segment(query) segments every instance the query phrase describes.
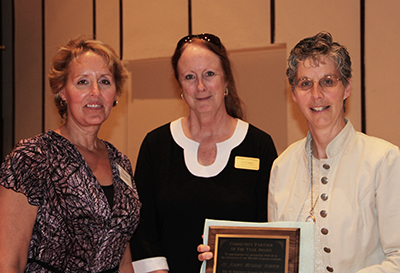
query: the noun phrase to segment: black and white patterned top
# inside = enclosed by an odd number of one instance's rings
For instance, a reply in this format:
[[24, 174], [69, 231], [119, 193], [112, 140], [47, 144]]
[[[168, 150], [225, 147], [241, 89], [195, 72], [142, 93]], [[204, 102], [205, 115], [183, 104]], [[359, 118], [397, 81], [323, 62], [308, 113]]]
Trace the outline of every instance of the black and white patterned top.
[[135, 184], [132, 178], [132, 169], [129, 159], [108, 142], [104, 141], [109, 154], [112, 171], [114, 190], [114, 204], [111, 208], [101, 187], [93, 173], [76, 147], [65, 138], [51, 130], [37, 136], [20, 141], [13, 150], [6, 158], [0, 169], [0, 185], [24, 194], [31, 205], [38, 206], [38, 211], [28, 252], [28, 261], [25, 272], [118, 272], [118, 266], [125, 249], [138, 224], [141, 204], [138, 197]]

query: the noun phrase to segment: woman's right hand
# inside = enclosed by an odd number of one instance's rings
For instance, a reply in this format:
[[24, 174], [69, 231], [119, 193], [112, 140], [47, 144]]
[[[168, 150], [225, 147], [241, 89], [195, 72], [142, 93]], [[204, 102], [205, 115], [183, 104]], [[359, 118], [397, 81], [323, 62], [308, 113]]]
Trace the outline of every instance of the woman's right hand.
[[198, 260], [201, 261], [209, 260], [213, 257], [213, 253], [211, 252], [210, 251], [210, 247], [207, 245], [200, 244], [197, 248], [197, 250], [200, 254], [198, 256]]

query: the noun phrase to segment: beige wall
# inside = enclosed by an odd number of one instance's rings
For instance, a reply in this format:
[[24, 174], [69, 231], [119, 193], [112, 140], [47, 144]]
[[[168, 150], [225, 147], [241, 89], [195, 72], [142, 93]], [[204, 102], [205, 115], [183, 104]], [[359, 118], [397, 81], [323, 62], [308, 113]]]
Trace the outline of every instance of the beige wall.
[[396, 80], [397, 76], [400, 72], [399, 66], [400, 62], [400, 55], [398, 54], [400, 41], [399, 29], [400, 23], [399, 10], [400, 12], [400, 1], [394, 1], [384, 0], [382, 1], [367, 1], [366, 10], [366, 16], [375, 18], [372, 20], [368, 20], [366, 24], [367, 33], [366, 38], [366, 110], [367, 108], [366, 117], [367, 122], [366, 127], [368, 134], [383, 138], [400, 146], [400, 86]]
[[42, 129], [42, 57], [41, 36], [41, 8], [40, 1], [37, 0], [30, 2], [30, 5], [24, 5], [25, 1], [21, 0], [15, 1], [15, 16], [21, 20], [15, 20], [15, 39], [17, 42], [15, 45], [15, 87], [16, 91], [15, 96], [15, 141], [27, 137], [40, 133]]
[[[126, 91], [120, 99], [109, 120], [104, 124], [100, 135], [115, 144], [135, 162], [139, 145], [146, 132], [162, 124], [187, 113], [186, 107], [179, 97], [179, 87], [174, 83], [168, 61], [178, 39], [188, 33], [187, 1], [177, 0], [162, 0], [146, 1], [132, 0], [123, 2], [123, 56], [132, 74]], [[383, 137], [400, 146], [400, 131], [396, 125], [400, 119], [398, 107], [400, 92], [391, 80], [397, 77], [396, 65], [400, 58], [395, 54], [400, 38], [398, 34], [400, 2], [384, 0], [366, 3], [366, 60], [367, 134]], [[266, 63], [274, 70], [284, 73], [286, 56], [295, 43], [304, 37], [313, 35], [322, 30], [330, 31], [336, 40], [346, 45], [352, 57], [353, 67], [352, 96], [347, 102], [348, 115], [357, 129], [361, 130], [360, 69], [360, 12], [359, 1], [338, 0], [333, 2], [326, 0], [302, 0], [300, 6], [291, 0], [278, 0], [276, 4], [276, 44], [283, 44], [284, 57], [278, 52], [276, 56], [283, 60], [277, 65]], [[270, 47], [270, 0], [192, 0], [193, 32], [211, 32], [217, 34], [232, 53], [242, 51], [249, 55], [252, 50]], [[36, 100], [41, 101], [40, 78], [37, 74], [41, 63], [36, 60], [25, 62], [31, 51], [41, 45], [41, 40], [30, 38], [37, 29], [30, 21], [37, 22], [38, 18], [25, 16], [25, 9], [40, 10], [40, 0], [27, 1], [17, 0], [15, 4], [17, 20], [23, 24], [16, 24], [16, 105], [16, 140], [41, 132], [40, 126], [31, 129], [28, 125], [36, 124], [42, 108], [33, 108], [25, 103]], [[292, 142], [303, 137], [306, 131], [304, 120], [292, 100], [283, 74], [283, 88], [264, 82], [265, 88], [254, 89], [256, 93], [251, 93], [241, 86], [239, 92], [251, 104], [262, 101], [253, 98], [264, 98], [267, 113], [249, 113], [249, 120], [270, 133], [277, 143], [279, 152]], [[71, 0], [67, 1], [46, 0], [45, 5], [45, 63], [46, 71], [57, 46], [80, 34], [92, 34], [92, 1]], [[98, 38], [110, 44], [119, 51], [119, 0], [97, 0], [96, 22]], [[45, 89], [45, 129], [56, 128], [60, 123], [48, 87]], [[268, 114], [278, 110], [269, 105], [269, 96], [279, 100], [283, 98], [285, 102], [277, 109], [286, 111], [275, 119]], [[244, 77], [251, 83], [253, 79], [258, 82], [260, 76], [246, 69], [236, 75], [240, 86]], [[142, 68], [147, 66], [147, 70], [135, 71], [135, 65]], [[249, 66], [238, 55], [237, 62]], [[168, 85], [156, 85], [164, 82]]]

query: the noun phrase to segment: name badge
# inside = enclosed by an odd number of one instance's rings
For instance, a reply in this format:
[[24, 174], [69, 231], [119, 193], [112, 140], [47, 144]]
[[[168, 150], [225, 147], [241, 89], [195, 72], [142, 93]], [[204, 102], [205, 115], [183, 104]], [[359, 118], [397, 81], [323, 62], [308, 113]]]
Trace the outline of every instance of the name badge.
[[256, 158], [237, 156], [235, 158], [235, 168], [239, 169], [252, 170], [259, 170], [260, 166], [260, 159]]
[[130, 187], [133, 188], [131, 177], [118, 163], [117, 165], [117, 170], [118, 168], [120, 178]]

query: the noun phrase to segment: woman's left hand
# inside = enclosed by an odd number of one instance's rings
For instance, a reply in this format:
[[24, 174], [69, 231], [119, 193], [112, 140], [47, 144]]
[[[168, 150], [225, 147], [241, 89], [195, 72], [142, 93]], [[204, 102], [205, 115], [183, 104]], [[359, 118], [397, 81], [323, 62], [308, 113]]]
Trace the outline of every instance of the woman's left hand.
[[209, 260], [213, 257], [213, 253], [211, 252], [210, 251], [210, 247], [207, 245], [200, 244], [197, 248], [197, 251], [201, 253], [198, 256], [198, 260], [201, 261]]

